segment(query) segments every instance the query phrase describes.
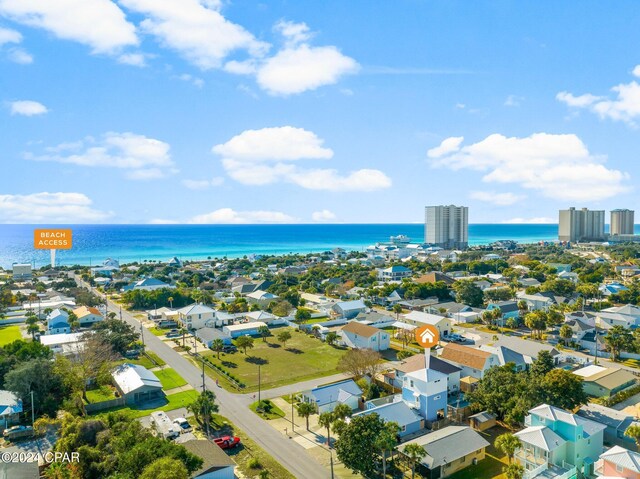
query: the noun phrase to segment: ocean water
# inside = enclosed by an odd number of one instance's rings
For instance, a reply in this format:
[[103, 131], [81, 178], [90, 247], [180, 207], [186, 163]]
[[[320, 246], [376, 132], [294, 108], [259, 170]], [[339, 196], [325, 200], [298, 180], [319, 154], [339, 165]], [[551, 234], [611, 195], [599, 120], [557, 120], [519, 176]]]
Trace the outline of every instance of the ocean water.
[[[109, 256], [124, 262], [151, 260], [165, 261], [174, 256], [184, 259], [203, 259], [219, 257], [239, 257], [251, 254], [270, 254], [322, 252], [337, 247], [353, 250], [362, 250], [373, 243], [387, 241], [391, 235], [405, 234], [416, 242], [424, 241], [424, 224], [298, 224], [294, 225], [73, 225], [69, 226], [73, 231], [73, 249], [56, 252], [56, 263], [60, 265], [80, 264], [85, 265], [97, 265]], [[50, 264], [50, 252], [33, 249], [33, 231], [36, 225], [0, 225], [0, 266], [6, 268], [15, 262], [33, 263], [38, 267]], [[557, 240], [557, 225], [551, 224], [523, 225], [501, 224], [471, 224], [469, 228], [469, 242], [473, 245], [487, 244], [497, 240], [509, 239], [524, 243]], [[47, 226], [37, 224], [38, 229]]]

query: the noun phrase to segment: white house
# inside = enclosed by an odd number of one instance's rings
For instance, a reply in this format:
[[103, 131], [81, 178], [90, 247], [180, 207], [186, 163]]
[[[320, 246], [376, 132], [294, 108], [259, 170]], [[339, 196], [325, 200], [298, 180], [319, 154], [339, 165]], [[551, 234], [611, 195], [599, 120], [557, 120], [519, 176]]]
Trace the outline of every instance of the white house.
[[215, 320], [217, 311], [205, 305], [196, 303], [177, 310], [177, 320], [184, 327], [188, 329], [199, 329], [205, 327], [207, 322]]
[[125, 363], [117, 367], [112, 373], [113, 382], [121, 396], [125, 399], [127, 404], [133, 404], [138, 403], [163, 396], [162, 385], [160, 381], [154, 373], [143, 366], [139, 365]]
[[47, 317], [47, 329], [46, 334], [51, 335], [58, 334], [71, 333], [71, 327], [69, 321], [69, 314], [65, 311], [61, 309], [54, 309]]
[[378, 269], [377, 272], [378, 279], [385, 281], [401, 281], [403, 278], [412, 276], [412, 271], [408, 268], [404, 266], [399, 265], [395, 265], [390, 267], [382, 269]]
[[441, 337], [450, 334], [452, 330], [451, 319], [443, 316], [417, 311], [413, 311], [404, 315], [403, 314], [404, 319], [403, 322], [416, 326], [422, 326], [426, 324], [432, 325], [438, 329]]
[[256, 303], [262, 306], [266, 306], [273, 301], [277, 300], [279, 298], [277, 295], [261, 290], [256, 290], [246, 295], [247, 300], [252, 303]]
[[89, 327], [98, 322], [104, 320], [104, 316], [100, 312], [100, 311], [93, 307], [82, 306], [73, 310], [74, 313], [78, 319], [79, 325], [81, 327]]
[[174, 289], [175, 286], [165, 283], [162, 281], [155, 278], [145, 278], [131, 285], [126, 286], [122, 289], [123, 291], [136, 290], [142, 290], [151, 291], [159, 289], [168, 288]]
[[367, 307], [363, 300], [355, 300], [349, 301], [335, 303], [331, 308], [332, 315], [340, 317], [347, 319], [353, 319], [359, 314], [366, 311]]
[[390, 336], [388, 332], [356, 321], [352, 321], [343, 326], [340, 332], [341, 338], [345, 346], [353, 348], [364, 349], [371, 349], [375, 351], [383, 351], [389, 349], [390, 343]]
[[236, 338], [240, 336], [249, 335], [257, 335], [260, 328], [268, 326], [263, 322], [255, 321], [257, 322], [252, 322], [233, 325], [228, 325], [223, 327], [222, 331], [224, 333], [232, 338]]

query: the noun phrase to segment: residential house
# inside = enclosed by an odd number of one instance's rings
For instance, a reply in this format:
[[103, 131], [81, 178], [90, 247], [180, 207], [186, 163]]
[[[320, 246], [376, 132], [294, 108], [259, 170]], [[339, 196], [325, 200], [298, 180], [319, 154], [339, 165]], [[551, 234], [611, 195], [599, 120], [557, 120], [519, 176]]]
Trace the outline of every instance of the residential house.
[[520, 317], [520, 311], [518, 307], [518, 303], [515, 301], [502, 301], [500, 302], [493, 302], [489, 303], [486, 309], [489, 311], [499, 310], [501, 314], [501, 323], [503, 326], [505, 321], [511, 318], [516, 319]]
[[[425, 358], [424, 354], [416, 354], [403, 360], [394, 366], [392, 371], [385, 375], [385, 382], [397, 389], [401, 389], [403, 385], [405, 375], [425, 368]], [[452, 364], [442, 360], [432, 355], [429, 364], [430, 368], [447, 376], [447, 391], [449, 396], [458, 394], [460, 390], [460, 368]]]
[[331, 306], [331, 314], [336, 317], [347, 319], [353, 319], [359, 314], [366, 311], [368, 309], [363, 300], [351, 300], [353, 301], [337, 302]]
[[79, 326], [85, 328], [93, 326], [96, 323], [104, 320], [104, 316], [100, 312], [99, 310], [94, 307], [82, 306], [73, 310], [74, 313], [78, 319]]
[[499, 359], [496, 354], [486, 351], [452, 343], [447, 343], [440, 351], [439, 358], [453, 364], [461, 369], [461, 376], [470, 376], [480, 380], [491, 367], [500, 365]]
[[633, 416], [621, 411], [594, 403], [589, 403], [586, 405], [581, 406], [577, 413], [581, 417], [597, 422], [606, 426], [604, 433], [604, 443], [610, 445], [618, 445], [632, 449], [636, 448], [635, 440], [629, 437], [624, 434], [628, 427], [633, 424], [640, 425]]
[[405, 309], [413, 311], [424, 311], [428, 307], [434, 305], [438, 303], [438, 298], [434, 297], [423, 299], [417, 299], [405, 300], [397, 303]]
[[137, 290], [152, 291], [160, 289], [167, 288], [174, 289], [175, 286], [166, 283], [158, 279], [154, 278], [145, 278], [134, 283], [126, 286], [121, 290], [125, 292], [132, 290]]
[[32, 279], [32, 268], [31, 264], [27, 263], [14, 263], [12, 266], [12, 278], [17, 281], [23, 281]]
[[485, 344], [480, 346], [479, 349], [496, 355], [499, 361], [499, 365], [503, 366], [509, 363], [514, 364], [516, 370], [519, 371], [527, 370], [528, 364], [523, 354], [512, 349], [502, 346], [490, 346]]
[[389, 326], [393, 324], [395, 320], [390, 314], [384, 314], [377, 311], [367, 311], [359, 313], [355, 318], [355, 321], [372, 326], [383, 328]]
[[246, 321], [250, 322], [261, 322], [266, 324], [270, 324], [277, 320], [278, 317], [269, 312], [263, 311], [253, 311], [242, 314]]
[[547, 404], [544, 404], [530, 410], [525, 419], [525, 429], [514, 434], [522, 444], [515, 454], [515, 458], [524, 468], [528, 478], [575, 478], [578, 471], [587, 476], [593, 473], [593, 466], [602, 451], [603, 443], [603, 436], [606, 426]]
[[520, 353], [524, 356], [528, 364], [532, 363], [538, 356], [541, 351], [548, 351], [556, 363], [560, 360], [562, 356], [561, 353], [552, 346], [548, 344], [531, 341], [512, 336], [506, 336], [502, 335], [498, 341], [493, 344], [494, 347], [503, 346]]
[[354, 321], [351, 321], [341, 328], [340, 333], [342, 343], [347, 347], [361, 349], [370, 349], [376, 351], [384, 351], [390, 348], [390, 336], [388, 332], [381, 329]]
[[558, 274], [558, 279], [562, 279], [571, 281], [574, 283], [578, 283], [579, 279], [578, 274], [574, 272], [568, 272], [564, 271]]
[[403, 278], [409, 277], [412, 275], [412, 271], [408, 268], [404, 266], [400, 265], [396, 265], [386, 268], [377, 270], [377, 276], [379, 280], [387, 282], [390, 281], [402, 281]]
[[440, 337], [445, 336], [450, 334], [452, 330], [451, 319], [443, 316], [417, 311], [413, 311], [403, 315], [403, 322], [415, 326], [422, 326], [426, 324], [432, 325], [439, 331]]
[[428, 479], [441, 479], [449, 476], [468, 467], [472, 467], [485, 458], [485, 451], [490, 444], [477, 432], [466, 426], [448, 426], [402, 444], [398, 449], [402, 453], [408, 444], [418, 444], [424, 448], [426, 454], [420, 461], [417, 471], [424, 477]]
[[91, 274], [94, 276], [102, 276], [111, 277], [114, 272], [120, 271], [120, 266], [119, 261], [111, 258], [107, 258], [107, 259], [103, 261], [102, 265], [97, 266], [91, 269]]
[[572, 372], [583, 379], [583, 388], [586, 394], [593, 397], [609, 397], [637, 384], [636, 377], [630, 372], [624, 369], [616, 368], [609, 368], [596, 365], [590, 365]]
[[177, 321], [185, 328], [189, 330], [196, 330], [205, 327], [209, 323], [215, 323], [216, 315], [216, 311], [211, 307], [198, 303], [194, 303], [177, 310]]
[[600, 285], [598, 289], [603, 296], [607, 297], [628, 290], [628, 288], [622, 284], [618, 282], [610, 282], [612, 283], [607, 283]]
[[71, 327], [69, 321], [69, 314], [65, 310], [59, 309], [54, 309], [47, 317], [47, 329], [46, 334], [49, 335], [71, 333]]
[[268, 306], [270, 303], [279, 299], [279, 296], [269, 292], [261, 290], [256, 290], [246, 295], [247, 301], [251, 303], [257, 304], [264, 308]]
[[231, 338], [235, 338], [246, 335], [253, 336], [258, 336], [260, 328], [267, 327], [266, 323], [258, 321], [244, 323], [231, 325], [227, 325], [222, 328], [222, 332], [231, 337]]
[[303, 401], [315, 404], [319, 414], [325, 412], [332, 412], [338, 404], [347, 404], [353, 411], [359, 407], [359, 401], [363, 393], [360, 387], [351, 379], [341, 381], [317, 387], [311, 390], [302, 393], [302, 397]]
[[355, 413], [352, 417], [360, 416], [364, 416], [375, 413], [386, 422], [396, 422], [400, 428], [399, 435], [401, 438], [418, 432], [425, 428], [424, 419], [414, 408], [409, 407], [404, 401], [397, 399], [398, 400], [377, 406], [368, 402], [365, 405], [365, 411]]
[[525, 288], [532, 287], [536, 287], [540, 286], [541, 282], [534, 278], [530, 278], [526, 277], [528, 278], [522, 278], [518, 280], [519, 284], [523, 287]]
[[168, 266], [172, 267], [181, 268], [183, 265], [182, 261], [175, 256], [168, 261]]
[[83, 336], [87, 333], [83, 332], [76, 333], [63, 333], [47, 335], [41, 335], [39, 339], [41, 344], [50, 348], [54, 354], [61, 354], [67, 356], [72, 356], [83, 350], [85, 342]]
[[112, 373], [113, 382], [121, 397], [125, 398], [126, 404], [137, 404], [164, 396], [161, 383], [154, 373], [146, 368], [140, 365], [126, 363], [117, 367]]
[[435, 271], [426, 273], [419, 277], [413, 280], [414, 282], [419, 284], [428, 283], [433, 283], [442, 281], [448, 285], [455, 283], [455, 279], [444, 273]]
[[573, 334], [571, 338], [575, 341], [579, 341], [583, 339], [584, 335], [590, 332], [594, 332], [596, 327], [584, 322], [580, 319], [575, 319], [569, 319], [565, 320], [565, 324], [571, 328]]
[[207, 348], [211, 348], [213, 341], [217, 339], [221, 339], [225, 345], [232, 345], [232, 339], [230, 335], [217, 328], [205, 327], [196, 330], [195, 335]]
[[630, 304], [620, 306], [616, 306], [604, 309], [602, 312], [615, 313], [631, 317], [634, 321], [634, 326], [640, 326], [640, 307]]
[[621, 326], [628, 329], [636, 326], [636, 318], [628, 315], [613, 312], [602, 311], [594, 313], [595, 322], [597, 326], [606, 330], [613, 328], [615, 326]]
[[192, 439], [181, 443], [189, 452], [201, 458], [203, 462], [199, 469], [190, 474], [190, 479], [233, 479], [236, 477], [235, 472], [236, 462], [223, 450], [211, 441], [203, 439]]
[[446, 417], [447, 413], [447, 375], [433, 369], [427, 368], [423, 368], [405, 374], [403, 378], [403, 384], [401, 396], [403, 400], [410, 406], [418, 410], [421, 416], [429, 423], [437, 421]]
[[20, 414], [23, 412], [23, 407], [22, 402], [15, 393], [5, 390], [0, 390], [0, 431], [18, 423]]
[[600, 459], [596, 462], [595, 470], [596, 476], [605, 479], [623, 478], [626, 479], [640, 479], [640, 454], [629, 450], [619, 446], [615, 446], [600, 455]]
[[526, 302], [529, 311], [535, 311], [537, 310], [548, 311], [550, 307], [554, 304], [553, 300], [539, 293], [535, 294], [529, 294], [518, 292], [516, 295], [519, 301], [522, 300]]

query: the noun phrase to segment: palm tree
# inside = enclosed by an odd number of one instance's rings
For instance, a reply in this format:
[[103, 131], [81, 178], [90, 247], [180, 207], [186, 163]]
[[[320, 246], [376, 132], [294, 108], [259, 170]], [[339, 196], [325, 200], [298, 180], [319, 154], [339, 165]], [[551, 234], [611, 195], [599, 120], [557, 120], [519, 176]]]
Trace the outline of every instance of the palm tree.
[[397, 423], [392, 421], [386, 423], [383, 429], [379, 434], [375, 441], [375, 445], [381, 454], [383, 465], [383, 473], [382, 477], [386, 479], [387, 457], [387, 452], [392, 451], [397, 446], [398, 442], [397, 437], [400, 431], [400, 428]]
[[333, 331], [331, 331], [326, 335], [325, 339], [328, 345], [333, 346], [339, 337], [337, 333]]
[[518, 438], [514, 435], [510, 433], [504, 433], [497, 437], [494, 443], [495, 448], [502, 451], [508, 458], [510, 464], [516, 451], [520, 446], [520, 442]]
[[402, 306], [398, 304], [395, 304], [393, 307], [393, 312], [397, 313], [396, 314], [396, 321], [398, 321], [399, 315], [402, 311]]
[[333, 413], [329, 412], [324, 412], [319, 415], [318, 419], [318, 423], [321, 427], [325, 427], [327, 431], [327, 444], [331, 449], [330, 436], [330, 428], [332, 424], [335, 420]]
[[79, 321], [77, 315], [72, 311], [71, 310], [68, 314], [68, 322], [70, 326], [72, 331], [76, 330], [79, 326]]
[[309, 430], [309, 416], [314, 413], [316, 409], [314, 404], [307, 402], [302, 402], [297, 406], [298, 416], [306, 418], [306, 429]]
[[190, 404], [186, 406], [187, 410], [193, 413], [197, 421], [208, 426], [211, 420], [211, 415], [218, 412], [218, 406], [215, 402], [216, 397], [213, 391], [205, 390]]
[[268, 326], [264, 325], [258, 328], [258, 332], [263, 339], [264, 342], [267, 342], [267, 338], [270, 334], [270, 330], [269, 330]]
[[559, 331], [559, 334], [561, 338], [563, 338], [565, 346], [567, 346], [568, 342], [568, 340], [572, 338], [573, 332], [568, 324], [563, 324], [565, 325], [562, 325]]
[[27, 328], [27, 332], [32, 335], [32, 340], [35, 340], [35, 333], [39, 332], [40, 330], [36, 316], [31, 314], [27, 316], [26, 320]]
[[333, 411], [334, 418], [334, 422], [337, 420], [343, 420], [346, 418], [351, 416], [353, 412], [350, 406], [344, 403], [340, 403], [336, 405]]
[[173, 309], [173, 304], [174, 298], [171, 296], [167, 298], [167, 299], [170, 304], [170, 309]]
[[517, 463], [513, 463], [503, 468], [503, 472], [507, 477], [507, 479], [522, 479], [524, 475], [524, 468], [521, 464]]
[[244, 335], [246, 336], [241, 336], [236, 339], [235, 343], [238, 348], [242, 348], [244, 352], [245, 356], [247, 353], [247, 349], [250, 349], [254, 347], [254, 340], [252, 337], [248, 336]]
[[637, 446], [640, 446], [640, 426], [635, 424], [631, 425], [625, 430], [624, 435], [635, 440]]
[[321, 327], [317, 325], [314, 325], [311, 329], [314, 336], [318, 337]]
[[224, 342], [221, 338], [217, 338], [212, 341], [211, 348], [213, 351], [217, 352], [217, 357], [219, 361], [220, 359], [220, 353], [224, 348]]
[[415, 443], [409, 443], [404, 448], [403, 452], [409, 459], [411, 461], [412, 479], [415, 479], [415, 469], [418, 461], [422, 459], [426, 455], [426, 451], [423, 446]]
[[188, 332], [189, 331], [185, 328], [181, 328], [180, 331], [180, 333], [182, 336], [183, 341], [181, 342], [183, 343], [182, 345], [183, 349], [185, 347], [186, 335]]
[[282, 343], [284, 348], [285, 346], [286, 348], [286, 342], [292, 338], [292, 336], [290, 332], [285, 330], [280, 332], [277, 337], [278, 341]]

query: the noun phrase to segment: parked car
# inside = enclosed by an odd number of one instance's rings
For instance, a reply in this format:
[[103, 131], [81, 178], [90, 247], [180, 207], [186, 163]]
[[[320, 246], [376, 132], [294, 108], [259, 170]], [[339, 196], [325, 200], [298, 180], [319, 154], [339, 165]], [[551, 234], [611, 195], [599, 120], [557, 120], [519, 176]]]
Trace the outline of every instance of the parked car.
[[33, 437], [34, 433], [33, 427], [29, 426], [17, 425], [19, 426], [14, 426], [4, 430], [3, 435], [4, 438], [10, 441], [17, 439], [28, 437]]
[[132, 350], [129, 350], [124, 353], [124, 357], [130, 359], [138, 359], [139, 355], [140, 355], [140, 351], [136, 349]]
[[222, 350], [222, 352], [229, 353], [237, 352], [237, 347], [234, 345], [225, 345]]
[[214, 438], [214, 442], [222, 449], [229, 449], [234, 448], [240, 445], [241, 439], [236, 436], [223, 436], [215, 439]]
[[171, 329], [166, 335], [167, 338], [172, 338], [181, 336], [181, 335], [180, 331], [176, 329]]
[[192, 427], [188, 421], [184, 418], [180, 417], [173, 420], [174, 424], [179, 428], [181, 433], [185, 433], [190, 432], [192, 431]]

